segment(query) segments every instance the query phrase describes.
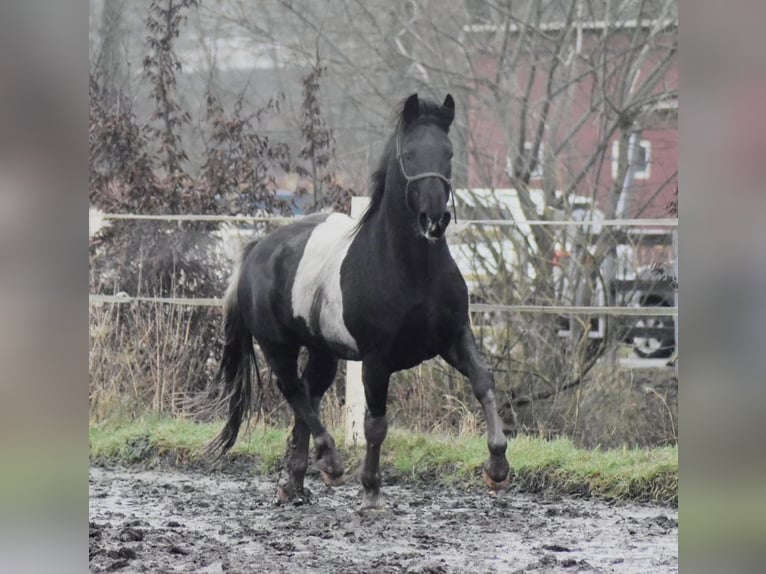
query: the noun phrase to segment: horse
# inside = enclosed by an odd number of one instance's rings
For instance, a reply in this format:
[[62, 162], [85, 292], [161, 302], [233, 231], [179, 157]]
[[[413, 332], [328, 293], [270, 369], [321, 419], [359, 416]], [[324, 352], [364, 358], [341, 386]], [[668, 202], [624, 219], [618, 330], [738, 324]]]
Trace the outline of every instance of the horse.
[[[335, 378], [339, 359], [361, 361], [366, 405], [364, 428], [366, 451], [360, 478], [364, 489], [361, 510], [385, 508], [381, 492], [380, 453], [387, 431], [386, 404], [391, 374], [439, 356], [469, 379], [486, 421], [489, 458], [482, 464], [484, 479], [490, 489], [497, 491], [509, 486], [511, 470], [505, 454], [506, 440], [496, 405], [494, 379], [478, 351], [469, 321], [469, 302], [466, 284], [447, 246], [445, 232], [451, 218], [447, 203], [452, 192], [450, 127], [455, 115], [455, 101], [449, 93], [442, 103], [413, 94], [401, 105], [393, 134], [388, 139], [377, 170], [372, 174], [370, 204], [358, 222], [343, 214], [312, 214], [246, 244], [224, 299], [224, 348], [217, 377], [229, 410], [225, 426], [208, 446], [221, 456], [235, 444], [240, 426], [251, 408], [253, 369], [261, 380], [252, 342], [256, 341], [294, 415], [294, 425], [289, 436], [275, 502], [281, 504], [306, 500], [309, 492], [304, 487], [311, 436], [314, 440], [316, 464], [326, 485], [335, 486], [344, 482], [344, 468], [332, 437], [320, 419], [320, 400]], [[297, 372], [300, 348], [306, 348], [308, 357], [302, 373]]]

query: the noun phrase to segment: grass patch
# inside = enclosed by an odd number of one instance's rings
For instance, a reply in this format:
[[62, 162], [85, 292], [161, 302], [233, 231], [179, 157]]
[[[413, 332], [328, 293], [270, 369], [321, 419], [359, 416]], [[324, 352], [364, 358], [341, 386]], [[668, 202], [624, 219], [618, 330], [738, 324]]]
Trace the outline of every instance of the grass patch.
[[391, 467], [396, 474], [406, 479], [417, 481], [435, 478], [440, 481], [451, 485], [475, 481], [477, 485], [481, 464], [487, 456], [486, 438], [470, 436], [458, 438], [432, 434], [418, 434], [398, 429], [391, 429], [383, 446], [381, 458], [384, 465]]
[[[164, 462], [180, 465], [205, 462], [201, 450], [221, 429], [222, 423], [198, 423], [188, 420], [149, 416], [130, 421], [89, 424], [89, 445], [91, 461], [95, 463], [117, 462], [126, 464]], [[283, 452], [287, 433], [285, 429], [258, 427], [240, 432], [240, 438], [228, 455], [229, 459], [245, 458], [259, 472], [271, 472], [277, 469]]]
[[[547, 440], [523, 436], [509, 440], [508, 455], [515, 474], [513, 484], [518, 490], [594, 497], [613, 500], [625, 500], [677, 504], [678, 466], [678, 447], [644, 449], [580, 450], [568, 439]], [[118, 462], [127, 464], [164, 462], [179, 466], [202, 464], [201, 448], [220, 430], [222, 423], [202, 424], [180, 419], [146, 417], [128, 422], [90, 425], [89, 438], [91, 461], [95, 463]], [[485, 437], [452, 437], [411, 433], [400, 429], [391, 429], [383, 447], [382, 466], [391, 481], [412, 482], [428, 481], [453, 486], [475, 487], [481, 485], [480, 468], [487, 455]], [[244, 468], [239, 462], [259, 473], [270, 473], [278, 470], [288, 430], [258, 425], [243, 433], [223, 465]], [[363, 449], [345, 449], [343, 433], [335, 431], [348, 472], [356, 473], [363, 455]]]

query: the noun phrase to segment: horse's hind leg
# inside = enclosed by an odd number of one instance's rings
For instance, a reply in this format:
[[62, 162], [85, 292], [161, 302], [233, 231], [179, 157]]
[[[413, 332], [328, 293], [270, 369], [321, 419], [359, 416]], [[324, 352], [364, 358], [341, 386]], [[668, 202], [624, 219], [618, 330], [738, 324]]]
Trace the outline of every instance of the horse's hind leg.
[[[310, 433], [307, 423], [294, 408], [294, 425], [288, 438], [284, 458], [283, 467], [279, 477], [277, 494], [274, 503], [282, 504], [289, 501], [300, 502], [308, 502], [308, 493], [304, 488], [304, 479], [308, 463], [308, 456]], [[261, 342], [260, 346], [268, 363], [277, 377], [277, 385], [286, 397], [297, 392], [302, 383], [297, 377], [297, 370], [298, 348], [269, 345]]]
[[298, 503], [309, 501], [309, 492], [304, 486], [304, 480], [308, 462], [309, 439], [310, 435], [308, 427], [304, 421], [296, 416], [292, 432], [288, 438], [284, 461], [284, 465], [279, 479], [276, 503], [281, 504], [291, 501]]
[[[308, 387], [312, 409], [319, 419], [320, 413], [320, 404], [323, 396], [336, 377], [338, 360], [332, 354], [316, 350], [310, 350], [307, 364], [303, 374], [303, 378]], [[337, 486], [343, 482], [344, 467], [333, 442], [315, 440], [316, 458], [316, 463], [324, 481], [329, 486]]]
[[307, 385], [303, 379], [298, 377], [297, 368], [298, 348], [284, 345], [276, 345], [262, 341], [260, 345], [266, 359], [277, 378], [277, 384], [294, 412], [295, 422], [291, 435], [288, 439], [285, 457], [285, 467], [280, 478], [276, 502], [283, 503], [292, 500], [304, 500], [309, 496], [304, 487], [304, 478], [308, 463], [308, 454], [310, 433], [314, 438], [318, 451], [330, 448], [335, 451], [334, 441], [322, 424], [313, 408]]

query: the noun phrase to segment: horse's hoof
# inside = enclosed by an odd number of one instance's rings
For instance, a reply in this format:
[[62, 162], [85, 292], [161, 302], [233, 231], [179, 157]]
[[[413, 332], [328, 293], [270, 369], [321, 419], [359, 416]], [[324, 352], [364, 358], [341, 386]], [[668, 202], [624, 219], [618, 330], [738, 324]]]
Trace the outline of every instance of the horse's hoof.
[[316, 467], [320, 472], [323, 482], [328, 486], [333, 487], [341, 485], [345, 483], [347, 479], [345, 473], [344, 467], [340, 459], [337, 455], [326, 455], [316, 460]]
[[281, 487], [277, 487], [277, 492], [273, 500], [273, 506], [281, 506], [285, 504], [289, 501], [291, 497], [289, 492], [285, 489]]
[[277, 489], [277, 493], [273, 501], [274, 506], [281, 506], [289, 504], [296, 506], [300, 506], [306, 504], [310, 504], [311, 500], [310, 491], [305, 487], [301, 493], [291, 492], [280, 486]]
[[363, 504], [359, 507], [358, 512], [359, 514], [365, 516], [374, 516], [386, 514], [388, 510], [388, 507], [384, 505], [380, 505], [376, 506], [374, 505], [370, 506]]
[[384, 498], [380, 493], [368, 495], [366, 493], [358, 510], [360, 514], [378, 514], [387, 510]]
[[320, 469], [320, 473], [323, 481], [327, 486], [331, 487], [335, 487], [339, 486], [343, 484], [347, 481], [347, 476], [344, 472], [334, 477], [329, 473], [325, 471]]
[[358, 510], [358, 514], [362, 516], [380, 516], [384, 515], [388, 513], [388, 508], [384, 506], [382, 507], [360, 507]]
[[486, 470], [487, 469], [482, 469], [482, 477], [485, 483], [493, 494], [499, 491], [506, 490], [510, 486], [511, 478], [511, 474], [509, 470], [505, 478], [499, 481], [496, 481], [491, 478]]

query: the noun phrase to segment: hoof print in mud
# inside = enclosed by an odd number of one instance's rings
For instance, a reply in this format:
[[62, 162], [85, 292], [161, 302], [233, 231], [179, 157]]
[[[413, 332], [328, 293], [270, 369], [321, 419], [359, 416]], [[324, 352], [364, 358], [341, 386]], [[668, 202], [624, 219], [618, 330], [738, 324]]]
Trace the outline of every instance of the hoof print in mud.
[[144, 534], [142, 530], [128, 527], [121, 531], [119, 535], [119, 539], [124, 542], [139, 541], [143, 540]]

